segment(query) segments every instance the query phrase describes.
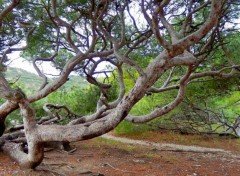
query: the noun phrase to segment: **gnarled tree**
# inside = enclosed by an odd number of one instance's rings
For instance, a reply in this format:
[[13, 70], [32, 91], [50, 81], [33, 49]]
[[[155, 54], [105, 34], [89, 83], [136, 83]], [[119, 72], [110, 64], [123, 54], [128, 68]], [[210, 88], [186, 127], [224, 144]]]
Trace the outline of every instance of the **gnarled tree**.
[[[35, 168], [43, 159], [44, 143], [55, 141], [71, 142], [93, 138], [108, 132], [116, 127], [121, 121], [126, 120], [135, 123], [143, 123], [162, 116], [172, 110], [182, 102], [188, 84], [196, 80], [211, 76], [225, 79], [234, 76], [239, 76], [240, 62], [231, 60], [230, 55], [224, 54], [220, 58], [214, 54], [216, 50], [225, 47], [224, 38], [233, 31], [238, 32], [229, 20], [229, 16], [238, 18], [238, 2], [229, 0], [203, 0], [199, 1], [189, 0], [164, 0], [160, 1], [154, 0], [141, 1], [129, 0], [120, 1], [116, 0], [67, 1], [55, 0], [48, 1], [42, 0], [10, 0], [5, 3], [1, 2], [0, 24], [1, 32], [1, 53], [0, 96], [6, 100], [0, 107], [0, 122], [3, 124], [8, 115], [16, 109], [20, 108], [24, 124], [24, 134], [27, 145], [27, 152], [22, 149], [22, 145], [11, 140], [12, 136], [6, 135], [1, 136], [1, 149], [14, 158], [24, 168]], [[101, 93], [96, 112], [91, 115], [81, 115], [67, 125], [40, 125], [36, 122], [35, 113], [29, 104], [49, 95], [67, 82], [69, 75], [73, 72], [77, 72], [84, 76], [89, 83], [98, 87]], [[20, 90], [11, 88], [4, 77], [5, 63], [8, 59], [8, 55], [17, 51], [22, 51], [24, 57], [30, 58], [39, 76], [43, 78], [43, 83], [39, 90], [27, 96]], [[163, 106], [154, 108], [151, 113], [140, 116], [134, 116], [129, 113], [133, 106], [147, 94], [152, 93], [160, 93], [172, 90], [178, 90], [175, 99]], [[98, 68], [101, 63], [111, 64], [118, 74], [119, 94], [115, 100], [110, 102], [108, 98], [108, 89], [112, 86], [94, 77], [99, 72]], [[49, 83], [47, 77], [38, 67], [38, 62], [50, 62], [61, 72], [53, 82]], [[127, 93], [125, 89], [124, 74], [125, 68], [132, 68], [138, 76], [133, 87]], [[216, 58], [222, 62], [216, 68], [214, 64]], [[176, 72], [176, 68], [181, 68], [181, 72]], [[137, 54], [141, 59], [135, 60]]]

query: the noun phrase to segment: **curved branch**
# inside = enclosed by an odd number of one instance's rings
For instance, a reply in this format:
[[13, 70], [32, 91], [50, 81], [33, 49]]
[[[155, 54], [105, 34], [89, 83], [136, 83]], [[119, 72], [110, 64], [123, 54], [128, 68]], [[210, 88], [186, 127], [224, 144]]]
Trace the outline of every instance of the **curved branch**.
[[171, 37], [172, 41], [172, 43], [174, 43], [178, 41], [179, 39], [177, 32], [175, 31], [173, 27], [166, 19], [164, 15], [163, 6], [159, 6], [159, 8], [155, 9], [154, 14], [157, 13], [155, 14], [159, 14], [160, 19], [162, 23], [169, 33]]
[[30, 106], [26, 98], [24, 96], [20, 98], [19, 103], [18, 101], [21, 111], [21, 113], [23, 117], [24, 126], [24, 130], [28, 146], [28, 153], [24, 152], [21, 145], [12, 143], [10, 142], [5, 142], [2, 148], [5, 153], [9, 154], [12, 158], [16, 160], [21, 167], [26, 168], [34, 168], [40, 164], [43, 158], [43, 147], [39, 140], [38, 136], [38, 132], [36, 127], [35, 115], [34, 111]]
[[[198, 78], [209, 76], [216, 76], [222, 78], [231, 78], [231, 77], [240, 75], [240, 72], [239, 71], [237, 72], [234, 71], [235, 68], [240, 68], [240, 65], [235, 65], [233, 66], [225, 67], [217, 71], [209, 71], [201, 73], [197, 73], [191, 76], [190, 75], [189, 81], [191, 81]], [[227, 70], [229, 70], [230, 68], [231, 72], [227, 73], [224, 72]]]
[[74, 51], [76, 53], [82, 53], [79, 49], [74, 43], [71, 36], [72, 26], [73, 25], [75, 21], [74, 21], [70, 24], [60, 18], [57, 13], [57, 2], [56, 0], [52, 0], [53, 14], [54, 15], [53, 20], [54, 20], [56, 25], [58, 26], [62, 26], [66, 27], [66, 39], [70, 46]]
[[144, 7], [144, 0], [142, 0], [141, 3], [141, 8], [144, 16], [152, 30], [155, 35], [157, 39], [160, 44], [161, 45], [165, 48], [168, 48], [169, 44], [170, 45], [163, 37], [159, 31], [159, 27], [158, 24], [159, 22], [158, 17], [156, 13], [155, 14], [152, 19], [151, 19], [147, 13], [145, 8]]
[[185, 75], [181, 78], [180, 83], [178, 94], [176, 98], [170, 103], [162, 107], [159, 107], [157, 108], [149, 114], [141, 116], [133, 116], [129, 115], [124, 119], [127, 121], [129, 121], [135, 123], [144, 123], [149, 121], [153, 119], [161, 116], [171, 111], [172, 110], [182, 102], [184, 97], [185, 91], [185, 90], [189, 77], [193, 70], [190, 66], [189, 68]]
[[199, 41], [212, 29], [216, 26], [222, 14], [222, 12], [221, 10], [226, 0], [212, 0], [211, 10], [208, 18], [206, 21], [198, 30], [191, 34], [180, 40], [176, 43], [170, 47], [168, 48], [169, 54], [171, 57], [173, 53], [178, 54], [176, 53], [180, 54], [187, 48], [192, 45], [193, 45]]
[[21, 1], [22, 0], [13, 0], [11, 3], [11, 4], [4, 8], [0, 14], [0, 30], [2, 27], [3, 18], [7, 16], [9, 12], [10, 13]]
[[26, 45], [19, 48], [9, 48], [9, 53], [13, 51], [22, 51], [28, 48], [29, 46], [29, 38], [32, 34], [36, 28], [34, 25], [32, 28], [31, 26], [31, 28], [26, 35]]
[[[216, 71], [208, 71], [200, 73], [197, 73], [190, 76], [188, 80], [188, 84], [192, 83], [194, 80], [199, 78], [211, 76], [212, 77], [217, 77], [225, 79], [240, 75], [240, 72], [235, 71], [236, 68], [240, 68], [240, 65], [236, 65], [232, 66], [226, 67]], [[173, 85], [171, 86], [158, 88], [154, 87], [149, 88], [148, 91], [148, 92], [155, 93], [160, 93], [166, 91], [177, 89], [181, 88], [180, 87], [180, 85]], [[232, 70], [228, 73], [225, 73], [226, 70]]]
[[[179, 35], [182, 36], [184, 36], [184, 34], [186, 31], [187, 26], [190, 25], [189, 22], [192, 17], [192, 15], [205, 7], [210, 4], [210, 0], [207, 1], [197, 8], [191, 11], [191, 9], [189, 9], [189, 13], [185, 19], [183, 23], [180, 32], [179, 30]], [[192, 6], [192, 5], [193, 4], [189, 5]]]
[[[89, 58], [100, 56], [102, 57], [110, 55], [113, 53], [113, 50], [107, 50], [107, 51], [91, 53], [86, 54], [82, 54], [80, 53], [76, 55], [71, 59], [67, 62], [62, 71], [60, 76], [51, 83], [45, 86], [45, 87], [34, 94], [28, 97], [28, 99], [30, 103], [38, 100], [44, 97], [45, 97], [53, 92], [63, 85], [68, 79], [69, 74], [74, 70], [74, 67], [80, 63], [82, 61]], [[18, 108], [18, 104], [17, 104], [7, 101], [0, 106], [0, 114], [3, 116], [0, 118], [5, 118], [9, 113]]]

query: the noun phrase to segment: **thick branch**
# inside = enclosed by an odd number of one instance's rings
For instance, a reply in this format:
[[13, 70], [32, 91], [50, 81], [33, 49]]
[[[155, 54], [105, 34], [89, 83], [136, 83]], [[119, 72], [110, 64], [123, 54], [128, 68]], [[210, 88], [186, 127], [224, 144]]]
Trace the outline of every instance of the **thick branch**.
[[157, 108], [149, 114], [148, 115], [138, 116], [132, 116], [130, 115], [125, 118], [126, 121], [129, 121], [135, 123], [142, 123], [147, 122], [157, 117], [159, 117], [169, 112], [181, 103], [184, 97], [185, 91], [185, 90], [189, 77], [193, 70], [191, 69], [193, 68], [189, 68], [185, 75], [181, 78], [180, 83], [180, 85], [177, 97], [170, 103], [162, 107], [159, 107]]
[[210, 14], [208, 18], [204, 24], [195, 32], [191, 34], [180, 40], [170, 48], [169, 49], [170, 53], [169, 54], [178, 52], [180, 55], [184, 50], [185, 49], [201, 40], [208, 32], [216, 26], [222, 14], [222, 8], [225, 2], [225, 0], [212, 0], [212, 2]]
[[2, 27], [3, 18], [7, 16], [8, 14], [9, 13], [19, 4], [21, 0], [13, 0], [10, 5], [4, 8], [0, 14], [0, 30]]

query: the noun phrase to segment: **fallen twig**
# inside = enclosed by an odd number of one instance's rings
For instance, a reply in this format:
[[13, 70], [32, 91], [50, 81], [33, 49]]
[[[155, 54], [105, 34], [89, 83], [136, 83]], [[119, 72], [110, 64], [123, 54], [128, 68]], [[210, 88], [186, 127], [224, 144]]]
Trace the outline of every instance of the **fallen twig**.
[[108, 166], [115, 170], [116, 170], [127, 173], [138, 173], [136, 172], [125, 170], [120, 169], [115, 167], [108, 163], [105, 163], [104, 166]]
[[[51, 169], [46, 169], [46, 168], [44, 168], [40, 170], [46, 171], [49, 172], [55, 176], [57, 175], [57, 176], [67, 176], [66, 174], [57, 171], [59, 171], [51, 170]], [[56, 174], [56, 175], [55, 174]]]
[[44, 148], [44, 152], [49, 152], [55, 149], [53, 148]]
[[72, 154], [78, 149], [76, 148], [71, 149], [73, 150], [67, 151], [65, 151], [69, 154]]

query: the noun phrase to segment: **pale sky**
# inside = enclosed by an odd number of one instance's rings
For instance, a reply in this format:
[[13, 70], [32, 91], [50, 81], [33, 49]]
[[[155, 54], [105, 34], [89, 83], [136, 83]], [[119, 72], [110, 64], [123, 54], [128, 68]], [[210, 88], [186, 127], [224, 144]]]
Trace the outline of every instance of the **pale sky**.
[[[8, 54], [9, 59], [10, 57], [11, 62], [7, 63], [8, 66], [13, 67], [20, 68], [35, 74], [37, 74], [37, 73], [32, 63], [28, 61], [21, 57], [20, 56], [20, 52], [15, 52], [12, 54]], [[58, 76], [60, 73], [60, 71], [56, 69], [52, 66], [51, 67], [51, 62], [43, 62], [38, 65], [40, 70], [49, 77], [53, 77], [54, 75]], [[108, 63], [110, 62], [101, 62], [96, 69], [96, 71], [101, 71], [106, 70], [106, 65], [112, 65]], [[93, 75], [96, 76], [101, 76], [101, 74], [97, 75]], [[73, 75], [75, 74], [73, 73], [72, 73]]]
[[[33, 73], [37, 74], [36, 70], [34, 69], [33, 64], [26, 60], [20, 57], [20, 52], [15, 52], [12, 54], [8, 54], [8, 56], [11, 60], [11, 62], [9, 64], [10, 67], [15, 67], [23, 69]], [[50, 62], [44, 62], [46, 63], [39, 64], [39, 66], [40, 70], [44, 72], [46, 74], [58, 75], [59, 73], [59, 71], [55, 69], [55, 68], [51, 66]]]
[[[11, 67], [15, 67], [23, 69], [33, 73], [37, 74], [36, 70], [34, 69], [33, 64], [20, 57], [20, 50], [19, 52], [15, 52], [11, 54], [8, 54], [8, 56], [11, 60], [13, 62], [10, 62], [9, 66]], [[59, 75], [60, 72], [53, 67], [52, 67], [50, 62], [45, 62], [40, 65], [39, 66], [40, 70], [41, 70], [46, 74], [51, 74], [48, 76], [55, 75]], [[144, 25], [144, 21], [141, 19], [144, 19], [140, 16], [143, 14], [137, 12], [140, 10], [138, 5], [135, 4], [137, 3], [133, 3], [131, 8], [135, 9], [133, 14], [131, 15], [135, 16], [137, 23], [140, 23]], [[97, 69], [95, 70], [97, 71], [101, 71], [106, 70], [106, 65], [107, 65], [111, 64], [107, 62], [101, 62], [103, 63], [99, 64]], [[127, 13], [127, 20], [131, 20]]]

